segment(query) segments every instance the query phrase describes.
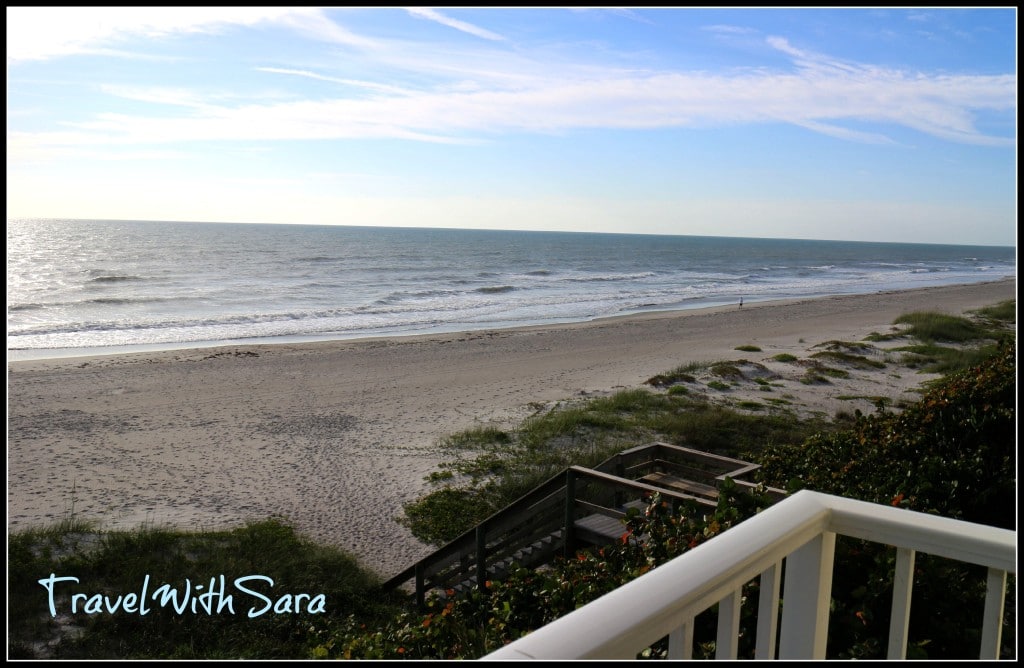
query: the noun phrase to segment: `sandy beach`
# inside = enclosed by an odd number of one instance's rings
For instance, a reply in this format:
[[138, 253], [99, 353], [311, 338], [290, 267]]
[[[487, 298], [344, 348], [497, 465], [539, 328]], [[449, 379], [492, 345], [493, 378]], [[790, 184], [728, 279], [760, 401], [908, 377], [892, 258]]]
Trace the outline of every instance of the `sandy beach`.
[[[430, 489], [424, 479], [443, 460], [436, 441], [451, 433], [481, 424], [510, 427], [536, 410], [535, 406], [639, 386], [650, 377], [689, 362], [744, 359], [763, 362], [783, 351], [803, 357], [816, 345], [829, 340], [857, 341], [874, 332], [887, 332], [901, 313], [927, 310], [958, 314], [1016, 297], [1016, 280], [980, 284], [640, 315], [579, 324], [386, 339], [210, 348], [14, 362], [8, 362], [8, 530], [47, 524], [70, 514], [97, 521], [103, 528], [127, 528], [147, 523], [188, 528], [224, 528], [271, 516], [282, 517], [311, 539], [344, 548], [382, 576], [391, 576], [431, 550], [394, 521], [404, 504]], [[780, 380], [806, 410], [828, 413], [856, 407], [836, 398], [848, 394], [907, 396], [928, 377], [903, 371], [858, 371], [851, 380], [821, 387]], [[736, 352], [739, 345], [757, 345], [761, 352]]]

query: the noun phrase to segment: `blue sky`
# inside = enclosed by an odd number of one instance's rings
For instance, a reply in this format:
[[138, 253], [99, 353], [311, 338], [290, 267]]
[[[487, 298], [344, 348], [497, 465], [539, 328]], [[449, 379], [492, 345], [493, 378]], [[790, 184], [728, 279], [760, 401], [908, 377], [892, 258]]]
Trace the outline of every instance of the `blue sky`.
[[1016, 245], [1017, 160], [1016, 9], [581, 9], [53, 8], [7, 8], [7, 216], [454, 227]]

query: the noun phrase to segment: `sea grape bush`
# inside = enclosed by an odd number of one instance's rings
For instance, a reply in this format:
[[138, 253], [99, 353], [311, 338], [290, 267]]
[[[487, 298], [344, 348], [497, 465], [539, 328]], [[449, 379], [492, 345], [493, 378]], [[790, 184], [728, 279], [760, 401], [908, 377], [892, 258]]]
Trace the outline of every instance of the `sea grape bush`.
[[898, 415], [880, 411], [874, 415], [862, 416], [850, 430], [813, 436], [800, 446], [769, 446], [760, 453], [762, 479], [769, 484], [786, 487], [791, 491], [803, 488], [1005, 528], [1015, 527], [1016, 358], [1015, 345], [1012, 341], [1001, 346], [998, 353], [982, 364], [944, 378], [919, 400]]
[[[880, 412], [859, 418], [850, 430], [814, 436], [798, 447], [770, 447], [761, 452], [761, 478], [765, 483], [794, 490], [807, 489], [1013, 530], [1016, 510], [1016, 349], [1014, 341], [1002, 342], [997, 353], [978, 365], [946, 377], [900, 414]], [[984, 569], [959, 565], [931, 555], [917, 554], [908, 653], [913, 658], [961, 659], [978, 657], [984, 588]], [[837, 546], [828, 656], [847, 658], [883, 658], [888, 631], [895, 550], [875, 544], [843, 539]], [[1003, 658], [1014, 655], [1015, 614], [1011, 583], [1003, 634]]]

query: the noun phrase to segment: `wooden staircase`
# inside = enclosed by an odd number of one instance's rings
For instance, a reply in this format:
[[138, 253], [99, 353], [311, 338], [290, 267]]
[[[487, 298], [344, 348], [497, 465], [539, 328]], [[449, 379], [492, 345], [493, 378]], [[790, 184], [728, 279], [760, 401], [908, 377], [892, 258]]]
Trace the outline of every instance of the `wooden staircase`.
[[[569, 467], [475, 527], [391, 578], [381, 586], [386, 590], [409, 586], [421, 607], [428, 591], [438, 590], [443, 597], [449, 592], [463, 592], [473, 587], [484, 587], [487, 580], [500, 580], [514, 563], [527, 568], [536, 568], [550, 563], [558, 556], [571, 557], [577, 550], [592, 546], [603, 546], [619, 540], [624, 532], [623, 521], [630, 507], [644, 508], [649, 496], [656, 493], [675, 504], [696, 503], [713, 508], [717, 506], [718, 483], [727, 478], [742, 486], [756, 486], [742, 478], [760, 466], [748, 462], [679, 446], [657, 442], [621, 452], [592, 469], [576, 466]], [[781, 498], [785, 491], [769, 488], [767, 492]]]

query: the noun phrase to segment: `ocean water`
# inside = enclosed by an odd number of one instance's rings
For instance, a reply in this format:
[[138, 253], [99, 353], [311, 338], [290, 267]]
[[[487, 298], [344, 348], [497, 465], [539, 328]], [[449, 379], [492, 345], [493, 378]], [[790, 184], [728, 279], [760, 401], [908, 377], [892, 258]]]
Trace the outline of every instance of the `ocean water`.
[[987, 281], [1016, 276], [1015, 248], [651, 235], [129, 221], [7, 220], [8, 359], [247, 342], [300, 341], [430, 333], [578, 321], [650, 310], [686, 309], [745, 302], [857, 293]]

